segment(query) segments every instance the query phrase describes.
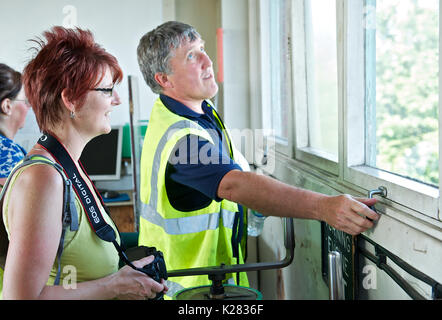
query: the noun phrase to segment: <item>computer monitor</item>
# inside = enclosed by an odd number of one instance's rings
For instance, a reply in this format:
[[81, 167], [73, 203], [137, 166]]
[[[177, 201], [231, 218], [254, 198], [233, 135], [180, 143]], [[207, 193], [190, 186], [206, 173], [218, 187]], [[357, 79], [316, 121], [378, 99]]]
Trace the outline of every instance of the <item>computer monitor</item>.
[[101, 135], [96, 137], [89, 142], [84, 149], [80, 158], [83, 167], [91, 180], [97, 181], [106, 180], [119, 180], [120, 178], [122, 154], [122, 146], [123, 126], [112, 126], [112, 129], [110, 133]]

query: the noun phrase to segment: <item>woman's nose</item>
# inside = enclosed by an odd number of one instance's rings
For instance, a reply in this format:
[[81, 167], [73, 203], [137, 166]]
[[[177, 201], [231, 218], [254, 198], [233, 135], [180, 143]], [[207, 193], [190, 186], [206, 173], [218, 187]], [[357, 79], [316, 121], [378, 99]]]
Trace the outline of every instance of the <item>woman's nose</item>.
[[119, 105], [121, 104], [121, 100], [117, 91], [115, 90], [113, 91], [112, 100], [112, 105]]

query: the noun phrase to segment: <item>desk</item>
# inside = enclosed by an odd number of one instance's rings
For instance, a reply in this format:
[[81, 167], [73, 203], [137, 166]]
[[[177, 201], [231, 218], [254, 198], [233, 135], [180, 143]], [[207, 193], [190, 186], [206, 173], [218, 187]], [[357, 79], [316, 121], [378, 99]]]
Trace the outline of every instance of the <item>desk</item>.
[[132, 190], [123, 190], [117, 192], [122, 193], [127, 193], [131, 199], [129, 201], [113, 202], [105, 202], [105, 204], [109, 209], [111, 217], [114, 222], [117, 226], [119, 232], [135, 232], [135, 220], [134, 216], [133, 205]]

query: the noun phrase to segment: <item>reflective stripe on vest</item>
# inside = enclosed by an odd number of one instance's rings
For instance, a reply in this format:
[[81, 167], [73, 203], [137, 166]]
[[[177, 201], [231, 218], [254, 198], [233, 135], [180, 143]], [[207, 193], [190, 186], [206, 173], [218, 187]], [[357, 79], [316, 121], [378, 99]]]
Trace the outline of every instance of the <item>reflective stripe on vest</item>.
[[166, 294], [169, 298], [173, 298], [174, 295], [178, 292], [184, 289], [185, 289], [182, 285], [177, 282], [174, 282], [170, 280], [170, 278], [164, 282], [168, 288], [168, 292], [167, 290]]
[[[169, 298], [173, 298], [176, 293], [185, 289], [182, 285], [177, 282], [174, 282], [170, 280], [170, 277], [169, 279], [165, 281], [166, 286], [167, 284], [168, 290], [166, 293], [166, 294]], [[231, 277], [225, 280], [225, 284], [234, 285], [236, 284], [234, 279], [235, 278]], [[191, 288], [186, 288], [189, 289]]]
[[170, 126], [163, 135], [160, 140], [157, 146], [153, 160], [153, 164], [151, 176], [151, 190], [149, 204], [151, 204], [153, 208], [157, 211], [158, 199], [158, 188], [157, 190], [158, 175], [161, 163], [161, 156], [165, 146], [172, 134], [178, 130], [182, 129], [191, 128], [199, 129], [197, 124], [191, 121], [187, 120], [183, 120], [175, 123]]
[[164, 219], [158, 211], [158, 190], [157, 186], [159, 169], [160, 169], [161, 156], [165, 146], [171, 136], [175, 131], [188, 128], [193, 128], [198, 129], [198, 125], [191, 121], [187, 120], [182, 120], [171, 125], [162, 136], [157, 146], [153, 160], [153, 165], [151, 179], [151, 190], [149, 204], [142, 203], [141, 216], [150, 222], [163, 228], [166, 233], [173, 235], [185, 234], [217, 229], [219, 225], [219, 220], [222, 216], [224, 227], [232, 229], [235, 217], [235, 213], [221, 208], [221, 212], [217, 212], [179, 218]]
[[223, 209], [219, 212], [198, 215], [196, 216], [190, 216], [179, 218], [164, 219], [151, 205], [142, 203], [141, 216], [151, 223], [163, 228], [166, 233], [172, 235], [178, 235], [187, 234], [209, 230], [214, 230], [218, 228], [220, 219], [222, 217], [223, 225], [224, 227], [232, 229], [236, 213]]

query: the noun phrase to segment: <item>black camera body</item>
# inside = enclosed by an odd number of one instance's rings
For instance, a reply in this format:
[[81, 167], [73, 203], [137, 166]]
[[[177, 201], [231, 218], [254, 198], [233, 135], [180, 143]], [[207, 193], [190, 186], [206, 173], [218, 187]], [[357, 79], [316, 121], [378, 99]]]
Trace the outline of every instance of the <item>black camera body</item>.
[[[135, 269], [144, 273], [156, 281], [160, 283], [162, 279], [167, 280], [168, 276], [167, 274], [167, 270], [164, 258], [163, 253], [154, 247], [141, 246], [137, 246], [126, 250], [126, 255], [130, 262], [152, 255], [154, 256], [154, 260], [150, 263], [140, 268]], [[163, 298], [163, 293], [158, 293], [155, 300], [159, 300]]]
[[127, 257], [131, 262], [152, 255], [154, 256], [154, 261], [146, 265], [141, 268], [136, 269], [146, 274], [159, 283], [161, 279], [168, 280], [166, 265], [164, 259], [163, 253], [154, 247], [141, 246], [137, 246], [126, 250]]
[[146, 256], [153, 255], [154, 257], [154, 261], [149, 264], [146, 265], [140, 270], [145, 273], [155, 280], [156, 281], [160, 283], [161, 279], [167, 280], [168, 276], [163, 254], [162, 252], [157, 250], [153, 247], [144, 247], [149, 250], [153, 249], [150, 254], [149, 252]]

